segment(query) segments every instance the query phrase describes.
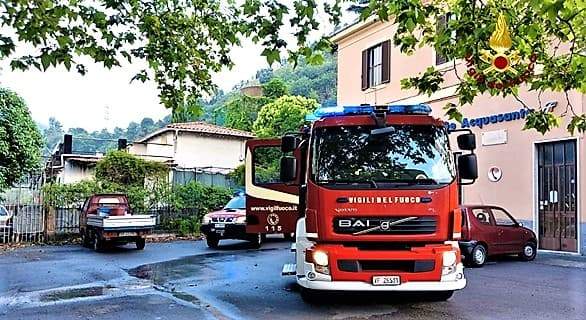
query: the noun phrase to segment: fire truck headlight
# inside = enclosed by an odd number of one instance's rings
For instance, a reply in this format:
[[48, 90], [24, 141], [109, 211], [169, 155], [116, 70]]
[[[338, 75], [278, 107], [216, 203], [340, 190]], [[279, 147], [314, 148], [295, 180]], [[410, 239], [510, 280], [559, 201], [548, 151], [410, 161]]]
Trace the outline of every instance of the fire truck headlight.
[[320, 266], [328, 266], [329, 262], [328, 254], [326, 252], [317, 250], [313, 254], [313, 259], [316, 264]]
[[443, 252], [443, 266], [446, 267], [450, 267], [455, 265], [457, 260], [456, 253], [453, 251], [445, 251], [447, 252]]

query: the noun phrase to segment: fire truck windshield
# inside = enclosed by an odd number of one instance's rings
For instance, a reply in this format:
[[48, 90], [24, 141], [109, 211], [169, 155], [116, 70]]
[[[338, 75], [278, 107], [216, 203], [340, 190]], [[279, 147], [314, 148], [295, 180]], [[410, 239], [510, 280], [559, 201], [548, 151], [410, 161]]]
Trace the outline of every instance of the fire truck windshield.
[[383, 135], [371, 135], [372, 126], [346, 126], [317, 128], [314, 137], [312, 145], [312, 166], [311, 171], [312, 179], [318, 184], [343, 187], [358, 185], [375, 188], [391, 185], [438, 185], [452, 182], [455, 177], [455, 169], [453, 156], [450, 152], [447, 131], [442, 127], [426, 125], [394, 125], [395, 130]]

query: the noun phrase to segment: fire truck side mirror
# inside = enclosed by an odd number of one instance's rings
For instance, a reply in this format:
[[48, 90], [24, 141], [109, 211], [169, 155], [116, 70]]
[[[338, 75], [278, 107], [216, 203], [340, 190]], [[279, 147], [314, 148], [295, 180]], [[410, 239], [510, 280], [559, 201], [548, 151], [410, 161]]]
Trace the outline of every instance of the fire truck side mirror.
[[464, 150], [468, 150], [472, 151], [472, 150], [476, 149], [476, 142], [475, 135], [472, 133], [468, 133], [457, 136], [457, 141], [459, 149]]
[[298, 140], [296, 136], [292, 135], [284, 135], [281, 140], [281, 150], [286, 153], [289, 152], [293, 152], [298, 146]]
[[292, 156], [282, 156], [280, 162], [280, 181], [286, 183], [291, 182], [295, 180], [297, 172], [296, 171], [297, 167], [296, 158]]
[[478, 177], [477, 158], [475, 154], [468, 154], [464, 155], [460, 155], [458, 158], [458, 171], [460, 179], [473, 180], [477, 179]]

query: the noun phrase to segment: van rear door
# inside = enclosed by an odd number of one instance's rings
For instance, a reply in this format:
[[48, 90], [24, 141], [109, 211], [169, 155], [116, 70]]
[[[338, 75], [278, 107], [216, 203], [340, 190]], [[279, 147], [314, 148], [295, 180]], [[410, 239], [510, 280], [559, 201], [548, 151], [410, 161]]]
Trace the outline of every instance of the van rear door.
[[283, 154], [280, 139], [264, 139], [260, 140], [249, 140], [246, 144], [246, 164], [245, 175], [247, 226], [246, 224], [246, 233], [282, 233], [286, 234], [295, 232], [295, 228], [299, 213], [299, 187], [297, 183], [287, 184], [280, 181], [280, 159]]

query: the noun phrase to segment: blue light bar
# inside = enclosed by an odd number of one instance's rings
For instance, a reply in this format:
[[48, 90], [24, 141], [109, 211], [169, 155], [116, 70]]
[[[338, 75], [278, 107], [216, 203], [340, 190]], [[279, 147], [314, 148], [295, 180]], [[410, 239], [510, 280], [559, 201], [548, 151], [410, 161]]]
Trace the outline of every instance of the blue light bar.
[[[306, 116], [306, 121], [314, 121], [323, 118], [330, 117], [356, 115], [366, 115], [375, 112], [375, 107], [370, 105], [361, 105], [357, 106], [345, 106], [325, 107], [321, 107], [314, 111], [314, 113]], [[412, 114], [429, 115], [432, 110], [427, 104], [416, 104], [414, 105], [391, 105], [387, 106], [387, 114]]]

